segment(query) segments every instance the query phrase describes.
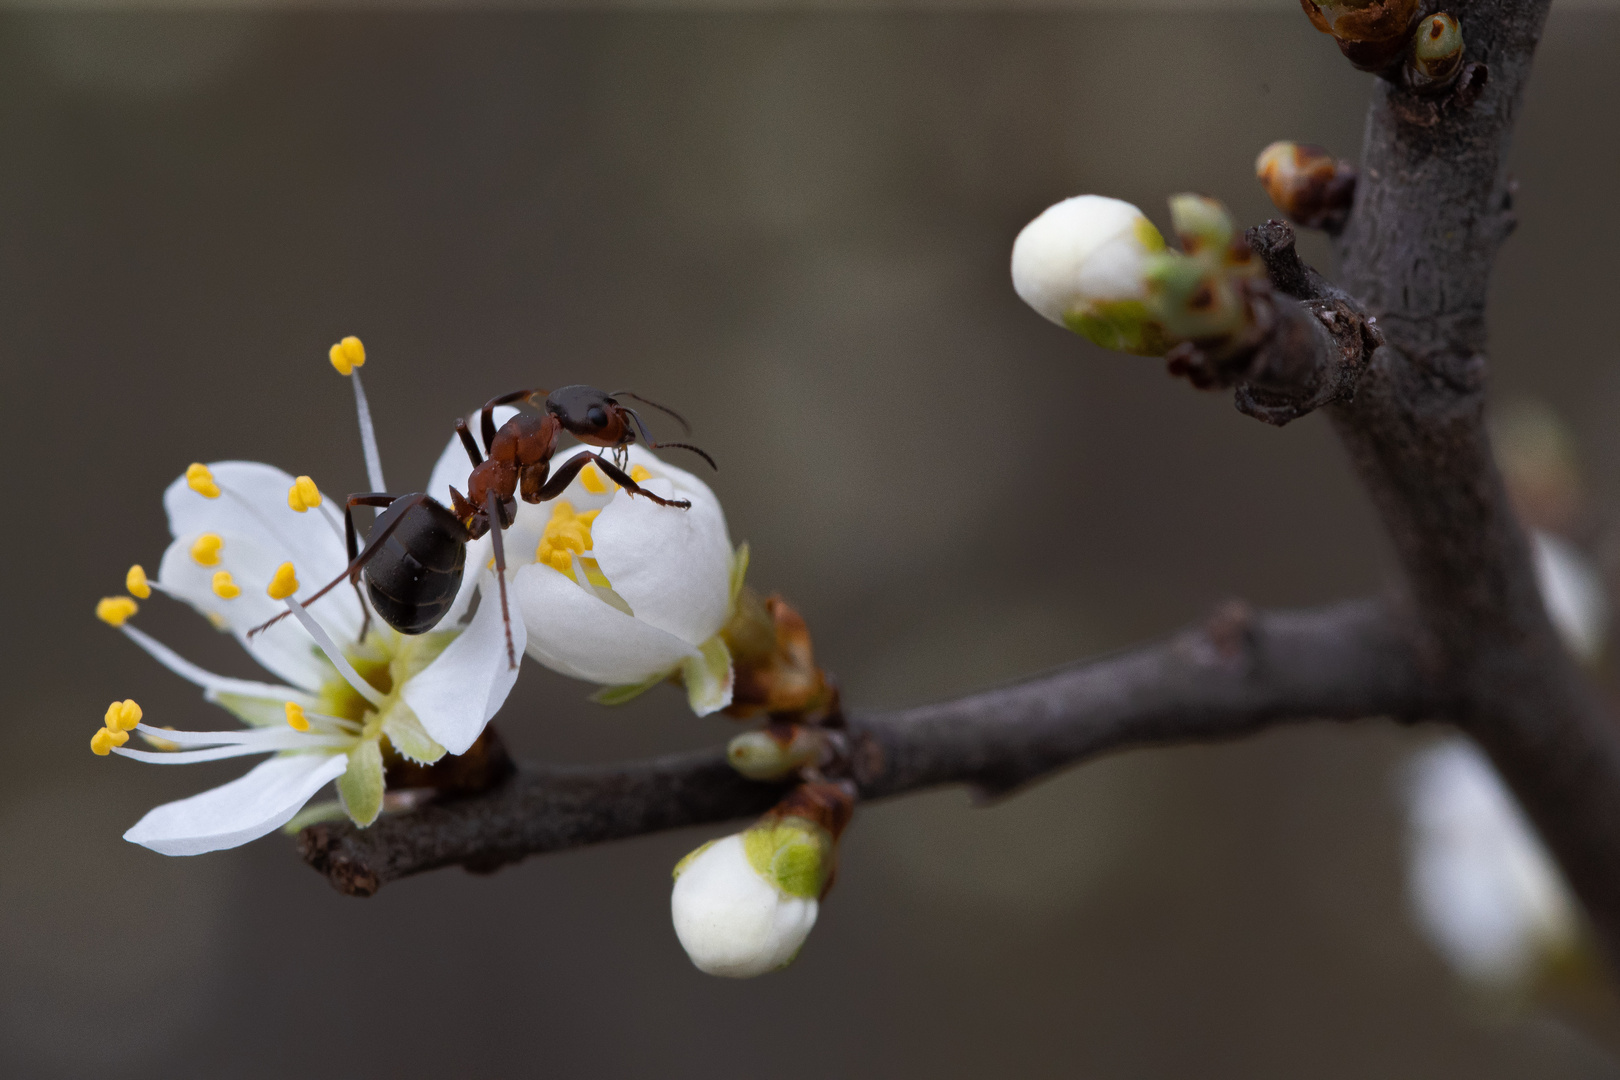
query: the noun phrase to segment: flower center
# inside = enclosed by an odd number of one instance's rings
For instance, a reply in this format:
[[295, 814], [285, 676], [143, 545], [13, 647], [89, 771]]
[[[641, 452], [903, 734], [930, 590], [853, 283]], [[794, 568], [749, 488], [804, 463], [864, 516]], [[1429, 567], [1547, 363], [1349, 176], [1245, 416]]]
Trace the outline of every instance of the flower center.
[[[374, 710], [372, 704], [340, 676], [328, 680], [321, 686], [317, 711], [324, 714], [363, 723]], [[385, 649], [375, 653], [346, 652], [346, 657], [363, 680], [385, 696], [391, 694], [394, 686], [391, 650]]]
[[536, 548], [536, 561], [550, 566], [569, 577], [574, 579], [573, 559], [576, 554], [580, 556], [580, 564], [590, 585], [611, 589], [611, 583], [602, 571], [596, 559], [585, 555], [594, 548], [591, 526], [601, 510], [592, 510], [577, 514], [571, 502], [560, 500], [554, 504], [551, 517]]

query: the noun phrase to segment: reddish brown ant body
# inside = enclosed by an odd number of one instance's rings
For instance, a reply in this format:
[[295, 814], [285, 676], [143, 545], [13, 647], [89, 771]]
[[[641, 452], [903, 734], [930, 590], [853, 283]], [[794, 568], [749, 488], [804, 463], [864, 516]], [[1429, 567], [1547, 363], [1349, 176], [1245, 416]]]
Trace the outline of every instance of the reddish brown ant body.
[[[304, 603], [312, 603], [346, 580], [357, 586], [361, 575], [378, 617], [403, 634], [422, 634], [439, 623], [460, 589], [467, 544], [491, 532], [510, 664], [516, 667], [506, 592], [504, 549], [500, 533], [514, 522], [517, 497], [531, 504], [558, 498], [586, 465], [594, 462], [630, 496], [640, 495], [662, 506], [687, 510], [689, 501], [665, 499], [640, 487], [624, 469], [626, 449], [640, 437], [650, 448], [683, 448], [697, 453], [717, 469], [710, 455], [689, 443], [654, 443], [636, 411], [616, 399], [630, 397], [664, 411], [690, 429], [680, 414], [630, 392], [609, 393], [576, 384], [555, 391], [521, 390], [489, 400], [480, 412], [483, 455], [463, 420], [455, 427], [472, 463], [465, 496], [452, 486], [450, 510], [424, 492], [400, 496], [378, 493], [351, 494], [345, 505], [346, 541], [351, 564]], [[569, 458], [552, 474], [550, 468], [558, 436], [566, 431], [588, 446], [612, 450], [613, 461], [588, 448]], [[352, 508], [361, 505], [387, 507], [374, 524], [363, 549], [359, 549]], [[497, 406], [533, 402], [544, 394], [542, 414], [518, 413], [496, 429], [493, 412]], [[251, 631], [256, 634], [286, 616], [279, 615]]]

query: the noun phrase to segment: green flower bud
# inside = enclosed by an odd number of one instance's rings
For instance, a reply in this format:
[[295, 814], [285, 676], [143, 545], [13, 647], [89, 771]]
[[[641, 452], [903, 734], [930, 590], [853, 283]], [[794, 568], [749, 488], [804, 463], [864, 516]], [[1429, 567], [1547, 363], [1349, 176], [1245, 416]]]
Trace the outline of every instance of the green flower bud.
[[1150, 307], [1167, 333], [1179, 340], [1203, 340], [1238, 333], [1247, 322], [1247, 306], [1231, 275], [1209, 260], [1168, 252], [1154, 260], [1149, 269]]
[[1448, 88], [1455, 80], [1462, 67], [1464, 44], [1460, 23], [1450, 14], [1442, 12], [1423, 20], [1413, 36], [1405, 75], [1407, 84], [1416, 90], [1432, 93]]
[[1169, 203], [1173, 225], [1183, 249], [1188, 255], [1201, 256], [1223, 253], [1232, 243], [1237, 230], [1223, 205], [1215, 199], [1191, 193], [1170, 196]]
[[819, 729], [795, 723], [742, 733], [730, 740], [727, 749], [727, 760], [738, 773], [752, 780], [773, 781], [785, 779], [804, 767], [819, 760], [825, 745], [824, 733]]

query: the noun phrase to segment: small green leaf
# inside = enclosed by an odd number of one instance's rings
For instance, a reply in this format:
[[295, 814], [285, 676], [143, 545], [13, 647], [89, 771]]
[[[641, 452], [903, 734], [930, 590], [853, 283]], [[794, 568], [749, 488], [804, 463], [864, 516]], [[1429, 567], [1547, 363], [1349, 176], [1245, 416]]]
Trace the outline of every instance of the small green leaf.
[[594, 703], [611, 706], [624, 704], [636, 698], [669, 678], [674, 672], [662, 672], [641, 683], [606, 686], [592, 694], [589, 699]]
[[327, 800], [317, 803], [313, 803], [307, 806], [282, 827], [282, 832], [289, 835], [294, 835], [308, 826], [344, 818], [346, 813], [340, 800]]
[[378, 739], [366, 739], [350, 750], [348, 769], [336, 782], [346, 813], [359, 827], [367, 827], [375, 821], [381, 810], [385, 785], [383, 760]]
[[729, 589], [729, 601], [733, 606], [744, 585], [750, 560], [750, 545], [745, 541], [737, 546], [733, 555], [730, 572]]
[[382, 722], [381, 729], [395, 750], [410, 760], [423, 764], [432, 764], [444, 756], [446, 750], [429, 735], [414, 712], [404, 701], [395, 702]]
[[699, 655], [687, 658], [682, 664], [682, 672], [691, 708], [696, 715], [704, 716], [724, 708], [731, 703], [733, 684], [731, 655], [722, 635], [717, 633], [699, 647]]

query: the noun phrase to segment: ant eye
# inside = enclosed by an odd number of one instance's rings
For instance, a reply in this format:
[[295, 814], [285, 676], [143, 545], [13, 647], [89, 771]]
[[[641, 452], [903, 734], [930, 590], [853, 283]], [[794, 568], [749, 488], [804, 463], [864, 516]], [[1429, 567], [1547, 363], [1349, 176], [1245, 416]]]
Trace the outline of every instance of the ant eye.
[[597, 428], [601, 428], [607, 425], [608, 419], [604, 410], [599, 406], [591, 406], [586, 413], [586, 418], [589, 424]]

